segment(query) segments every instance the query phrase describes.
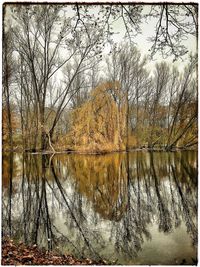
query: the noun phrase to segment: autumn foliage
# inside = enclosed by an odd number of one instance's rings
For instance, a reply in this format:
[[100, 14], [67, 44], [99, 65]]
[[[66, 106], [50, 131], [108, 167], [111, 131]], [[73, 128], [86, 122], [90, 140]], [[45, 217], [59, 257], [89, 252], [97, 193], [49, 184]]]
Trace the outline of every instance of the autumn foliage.
[[4, 238], [3, 242], [2, 243], [2, 259], [1, 264], [4, 265], [92, 265], [96, 264], [100, 265], [104, 265], [107, 263], [103, 260], [99, 261], [95, 261], [88, 258], [84, 259], [78, 259], [71, 255], [66, 255], [68, 254], [63, 255], [59, 254], [60, 253], [46, 251], [38, 248], [37, 245], [30, 246], [26, 246], [26, 245], [22, 243], [16, 244], [11, 240], [8, 238]]
[[116, 81], [117, 82], [106, 82], [101, 84], [91, 91], [90, 99], [79, 108], [73, 110], [72, 115], [72, 129], [66, 139], [72, 144], [73, 149], [79, 150], [90, 151], [102, 151], [125, 150], [125, 144], [124, 140], [125, 134], [125, 110], [124, 106], [119, 106], [115, 100], [115, 96], [119, 98], [120, 92], [120, 83]]

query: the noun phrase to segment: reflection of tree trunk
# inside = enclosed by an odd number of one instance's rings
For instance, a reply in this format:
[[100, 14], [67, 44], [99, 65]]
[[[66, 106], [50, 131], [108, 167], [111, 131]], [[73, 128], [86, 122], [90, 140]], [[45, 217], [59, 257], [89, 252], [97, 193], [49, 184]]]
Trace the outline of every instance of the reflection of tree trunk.
[[187, 201], [187, 195], [184, 195], [178, 181], [175, 170], [174, 166], [171, 163], [171, 166], [173, 177], [177, 187], [177, 190], [180, 196], [182, 205], [184, 212], [185, 219], [186, 223], [186, 226], [188, 231], [192, 236], [193, 242], [196, 246], [197, 242], [197, 228], [192, 220], [191, 211], [191, 209], [189, 207], [189, 201]]
[[46, 232], [48, 245], [48, 249], [51, 250], [53, 246], [53, 239], [54, 235], [53, 235], [51, 219], [49, 213], [48, 201], [47, 197], [46, 186], [46, 179], [45, 174], [46, 160], [45, 155], [42, 155], [41, 161], [42, 169], [41, 186], [40, 183], [39, 174], [37, 175], [38, 179], [36, 181], [36, 186], [35, 186], [37, 198], [35, 206], [36, 206], [36, 215], [35, 215], [33, 228], [32, 237], [33, 242], [36, 244], [38, 243], [38, 236], [41, 220], [42, 218], [44, 221], [44, 231]]
[[138, 188], [137, 193], [138, 191], [137, 198], [137, 212], [138, 216], [139, 224], [141, 224], [141, 202], [140, 198], [141, 200], [140, 193], [140, 188], [139, 173], [139, 163], [138, 152], [135, 153], [137, 153], [136, 164], [137, 180], [137, 186]]
[[42, 188], [44, 191], [44, 204], [46, 219], [46, 230], [47, 234], [48, 248], [50, 250], [52, 250], [53, 234], [52, 229], [52, 225], [49, 213], [48, 200], [47, 201], [46, 186], [46, 182], [45, 171], [46, 165], [45, 163], [46, 159], [45, 155], [42, 155]]
[[171, 162], [170, 155], [168, 152], [168, 171], [169, 175], [168, 176], [169, 180], [170, 194], [171, 198], [171, 202], [172, 210], [175, 221], [175, 227], [178, 227], [181, 223], [181, 219], [179, 215], [178, 216], [178, 212], [176, 202], [176, 194], [174, 194], [173, 187], [172, 179], [170, 169], [170, 164]]
[[10, 153], [9, 156], [9, 206], [8, 219], [9, 231], [9, 235], [12, 236], [12, 201], [13, 185], [12, 181], [13, 177], [13, 153]]
[[155, 169], [154, 165], [153, 154], [154, 153], [150, 152], [150, 164], [153, 178], [154, 178], [155, 183], [155, 187], [158, 201], [158, 205], [160, 220], [159, 228], [165, 232], [169, 232], [172, 226], [171, 222], [171, 218], [169, 212], [165, 203], [164, 202], [160, 193], [160, 191], [158, 179]]
[[181, 163], [183, 167], [183, 168], [188, 176], [190, 177], [190, 179], [195, 186], [198, 186], [198, 174], [197, 172], [192, 166], [188, 165], [183, 161], [181, 161]]
[[130, 211], [131, 205], [130, 200], [131, 200], [130, 183], [130, 176], [129, 159], [129, 152], [127, 152], [126, 155], [126, 159], [127, 163], [126, 161], [127, 171], [127, 210], [126, 215], [127, 215], [125, 219], [126, 238], [130, 241], [131, 239], [130, 226], [129, 227], [130, 223], [129, 220], [131, 219], [129, 218], [131, 213]]
[[[27, 236], [28, 238], [27, 231], [27, 213], [31, 212], [28, 210], [27, 209], [28, 206], [31, 202], [29, 198], [28, 200], [28, 194], [26, 199], [25, 192], [26, 194], [25, 189], [25, 160], [24, 155], [23, 153], [22, 166], [22, 196], [23, 212], [23, 227], [24, 241], [26, 245], [27, 243]], [[28, 178], [27, 181], [28, 183]], [[27, 174], [26, 175], [27, 177]]]
[[45, 204], [46, 220], [46, 230], [47, 234], [48, 248], [50, 250], [52, 250], [52, 240], [53, 242], [52, 238], [53, 236], [52, 227], [51, 220], [49, 214], [49, 210], [47, 200], [46, 189], [46, 185], [45, 178], [43, 178], [43, 182], [42, 180], [44, 191], [44, 200]]
[[[38, 198], [39, 203], [39, 207], [38, 205], [36, 216], [34, 222], [33, 231], [32, 235], [33, 233], [33, 238], [31, 239], [33, 239], [35, 244], [37, 244], [38, 234], [40, 219], [42, 207], [42, 203], [44, 190], [43, 191], [44, 183], [43, 181], [42, 185], [41, 194], [39, 200]], [[38, 194], [39, 196], [39, 191]]]
[[141, 173], [143, 174], [145, 185], [145, 191], [147, 198], [147, 222], [150, 222], [151, 218], [150, 215], [151, 217], [152, 209], [152, 205], [153, 201], [150, 188], [151, 186], [151, 179], [150, 175], [146, 175], [147, 166], [144, 161], [141, 161]]
[[82, 228], [79, 224], [69, 204], [65, 195], [64, 189], [63, 188], [59, 180], [59, 179], [56, 174], [53, 162], [53, 160], [52, 159], [51, 166], [51, 170], [57, 185], [64, 200], [65, 204], [66, 204], [68, 209], [70, 213], [72, 218], [76, 224], [77, 227], [83, 238], [85, 242], [85, 243], [89, 249], [94, 255], [100, 259], [102, 259], [101, 258], [97, 252], [94, 249], [85, 235], [85, 234]]

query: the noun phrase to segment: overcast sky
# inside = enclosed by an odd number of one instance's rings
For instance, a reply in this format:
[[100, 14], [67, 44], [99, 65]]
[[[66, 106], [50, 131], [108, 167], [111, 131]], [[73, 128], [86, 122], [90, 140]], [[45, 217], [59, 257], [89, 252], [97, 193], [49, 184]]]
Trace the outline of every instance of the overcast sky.
[[[134, 41], [136, 44], [142, 55], [148, 55], [150, 54], [149, 50], [152, 44], [148, 40], [148, 38], [154, 36], [155, 34], [155, 28], [157, 20], [158, 19], [152, 19], [147, 21], [149, 22], [147, 23], [142, 23], [141, 26], [142, 33], [137, 35], [134, 39]], [[113, 28], [113, 29], [116, 34], [113, 35], [113, 40], [117, 43], [123, 43], [126, 30], [122, 19], [119, 19], [112, 24]], [[189, 52], [195, 53], [196, 51], [196, 38], [193, 36], [189, 35], [187, 40], [183, 43], [187, 48]], [[154, 60], [150, 60], [148, 64], [148, 69], [152, 69], [155, 62], [162, 61], [163, 59], [158, 53], [154, 58]], [[187, 63], [187, 56], [182, 59], [184, 60], [179, 60], [174, 63], [181, 71]], [[74, 11], [70, 8], [73, 6], [69, 5], [65, 7], [66, 15], [70, 17], [74, 14]], [[143, 5], [143, 14], [149, 12], [150, 10], [150, 6], [150, 4]], [[11, 17], [11, 13], [8, 7], [6, 14], [5, 21], [9, 20]], [[105, 50], [105, 55], [110, 52], [111, 48], [109, 44], [109, 42]], [[98, 12], [98, 8], [93, 7], [93, 10], [94, 14]], [[171, 57], [167, 59], [167, 61], [172, 63], [173, 61], [173, 57]], [[14, 23], [13, 21], [12, 19], [12, 23]]]
[[[141, 25], [141, 29], [142, 33], [137, 35], [134, 39], [134, 41], [136, 44], [142, 55], [150, 55], [149, 49], [151, 48], [152, 44], [148, 39], [150, 37], [155, 36], [155, 28], [157, 21], [156, 17], [155, 19], [151, 18], [151, 20], [148, 20], [148, 23], [142, 23]], [[186, 56], [190, 53], [193, 53], [193, 55], [196, 51], [196, 39], [193, 35], [188, 35], [188, 39], [183, 42], [185, 43], [183, 43], [186, 47], [188, 51], [188, 54], [184, 57], [183, 58], [178, 60], [174, 63], [173, 62], [174, 57], [170, 57], [164, 60], [176, 65], [180, 69], [178, 70], [183, 70], [187, 62], [188, 57]], [[114, 32], [118, 33], [113, 35], [113, 39], [116, 43], [120, 43], [124, 41], [124, 36], [126, 31], [122, 18], [116, 21], [112, 24]], [[148, 64], [148, 68], [150, 69], [154, 66], [155, 62], [159, 62], [163, 60], [162, 56], [157, 53], [154, 57], [154, 60], [150, 60]], [[143, 5], [143, 14], [145, 14], [149, 13], [150, 9], [150, 5], [147, 3]], [[111, 48], [110, 47], [109, 42], [105, 50], [105, 54], [109, 53]], [[72, 11], [68, 6], [68, 12], [66, 12], [70, 17], [70, 15]], [[94, 8], [94, 14], [97, 13], [98, 8]], [[160, 4], [159, 2], [158, 5]]]
[[[157, 20], [158, 19], [150, 19], [152, 20], [147, 23], [142, 23], [141, 26], [142, 34], [138, 34], [134, 39], [134, 41], [142, 54], [143, 55], [150, 55], [149, 48], [150, 50], [152, 43], [147, 39], [150, 37], [155, 36], [155, 28]], [[116, 42], [122, 42], [125, 31], [125, 28], [122, 20], [118, 20], [113, 25], [116, 32], [121, 32], [113, 37]], [[197, 42], [195, 37], [191, 35], [188, 35], [188, 39], [184, 41], [184, 45], [186, 46], [188, 50], [188, 54], [191, 53], [195, 54], [196, 50], [196, 46]], [[163, 59], [161, 55], [157, 54], [154, 56], [154, 60], [150, 60], [149, 64], [148, 62], [148, 67], [151, 69], [155, 63], [155, 62], [159, 62], [163, 60], [173, 63], [173, 57], [169, 57], [168, 59]], [[180, 69], [178, 70], [183, 70], [183, 69], [187, 63], [187, 56], [186, 56], [182, 59], [177, 60], [174, 64], [175, 65]], [[144, 12], [147, 13], [150, 8], [150, 4], [149, 6], [148, 4], [144, 6]]]

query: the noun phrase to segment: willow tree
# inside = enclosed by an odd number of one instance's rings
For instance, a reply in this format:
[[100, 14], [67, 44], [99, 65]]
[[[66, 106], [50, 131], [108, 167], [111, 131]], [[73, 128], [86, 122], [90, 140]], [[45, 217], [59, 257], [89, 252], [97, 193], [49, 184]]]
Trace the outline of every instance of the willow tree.
[[102, 151], [125, 150], [125, 129], [126, 125], [124, 120], [125, 112], [125, 108], [121, 107], [119, 111], [118, 108], [115, 101], [114, 101], [112, 93], [115, 92], [116, 96], [120, 91], [120, 83], [116, 81], [114, 82], [108, 82], [102, 83], [92, 90], [90, 96], [89, 100], [85, 102], [82, 106], [76, 109], [72, 113], [72, 129], [68, 136], [68, 140], [72, 143], [73, 148], [77, 150]]

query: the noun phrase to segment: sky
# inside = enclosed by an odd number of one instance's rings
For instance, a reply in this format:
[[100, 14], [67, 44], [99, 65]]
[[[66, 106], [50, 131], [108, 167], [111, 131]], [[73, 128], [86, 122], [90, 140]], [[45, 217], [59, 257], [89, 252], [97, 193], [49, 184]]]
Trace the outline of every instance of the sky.
[[[188, 51], [188, 54], [184, 57], [174, 62], [173, 61], [174, 57], [170, 57], [166, 59], [163, 59], [162, 56], [157, 53], [154, 57], [153, 60], [149, 58], [149, 61], [146, 67], [150, 70], [154, 68], [155, 63], [163, 61], [163, 60], [175, 66], [180, 70], [178, 71], [183, 71], [184, 67], [187, 65], [188, 61], [188, 56], [191, 52], [193, 55], [197, 50], [196, 46], [197, 42], [196, 37], [192, 36], [193, 35], [188, 35], [188, 39], [183, 42], [183, 43], [186, 47]], [[140, 51], [143, 57], [144, 56], [150, 56], [150, 52], [149, 51], [152, 45], [152, 43], [147, 39], [150, 37], [155, 36], [155, 27], [157, 22], [157, 18], [152, 19], [147, 22], [149, 23], [142, 23], [141, 26], [141, 31], [142, 33], [137, 35], [134, 39], [134, 41], [136, 45]], [[123, 43], [124, 41], [124, 37], [126, 30], [122, 19], [118, 19], [118, 20], [113, 23], [112, 22], [113, 30], [115, 33], [113, 36], [113, 40], [117, 43]], [[143, 13], [145, 14], [149, 13], [150, 9], [150, 6], [147, 2], [143, 7]], [[107, 43], [104, 50], [104, 54], [105, 56], [110, 52], [111, 48], [109, 43]], [[97, 8], [94, 7], [94, 14], [97, 13]], [[65, 13], [70, 16], [70, 8], [69, 11]], [[134, 1], [130, 2], [134, 4]]]
[[[142, 23], [141, 26], [141, 32], [143, 33], [136, 35], [138, 36], [134, 37], [134, 41], [136, 45], [140, 51], [142, 55], [143, 56], [147, 55], [148, 56], [150, 55], [149, 48], [150, 50], [152, 43], [148, 42], [148, 38], [155, 35], [155, 28], [157, 20], [157, 18], [154, 19], [150, 19], [152, 20], [147, 22], [149, 23]], [[122, 19], [118, 19], [118, 20], [113, 23], [112, 22], [113, 30], [115, 33], [113, 36], [113, 40], [117, 43], [123, 43], [124, 41], [124, 37], [126, 30]], [[196, 51], [196, 39], [194, 36], [190, 36], [187, 38], [189, 39], [184, 42], [184, 44], [187, 48], [189, 52], [195, 53]], [[155, 63], [162, 61], [163, 61], [163, 59], [159, 54], [155, 54], [153, 61], [151, 58], [148, 62], [147, 67], [150, 71], [154, 68]], [[182, 71], [187, 63], [187, 57], [182, 58], [184, 59], [180, 59], [175, 62], [174, 65], [177, 66], [180, 71]], [[70, 5], [65, 8], [66, 14], [66, 16], [72, 16], [73, 12]], [[110, 44], [108, 42], [104, 50], [104, 56], [105, 56], [110, 52], [111, 48]], [[5, 18], [5, 22], [10, 20], [11, 16], [11, 14], [8, 7], [7, 12]], [[150, 10], [150, 5], [146, 4], [143, 8], [144, 13], [148, 13]], [[170, 58], [165, 59], [165, 61], [169, 62], [171, 65], [173, 61], [173, 57], [168, 57]], [[98, 8], [94, 8], [94, 14], [97, 14]], [[11, 19], [12, 23], [14, 23], [15, 22]]]
[[[150, 55], [149, 48], [150, 50], [152, 43], [147, 39], [155, 35], [155, 28], [157, 20], [158, 19], [150, 19], [152, 20], [147, 23], [142, 23], [141, 26], [141, 31], [142, 33], [137, 35], [134, 39], [134, 41], [136, 44], [142, 55], [146, 55], [148, 56]], [[155, 64], [156, 63], [164, 60], [170, 63], [175, 65], [181, 71], [182, 71], [187, 63], [187, 56], [182, 59], [180, 59], [173, 63], [173, 57], [170, 57], [166, 59], [163, 59], [161, 55], [157, 54], [156, 54], [153, 59], [154, 60], [150, 59], [148, 64], [147, 65], [147, 69], [152, 69]], [[112, 25], [115, 31], [120, 33], [114, 36], [114, 40], [119, 43], [123, 41], [123, 37], [125, 32], [125, 28], [122, 20], [120, 20], [116, 22]], [[188, 51], [188, 54], [192, 53], [194, 54], [197, 50], [196, 44], [197, 44], [195, 36], [189, 35], [187, 40], [185, 40], [183, 44], [187, 47]], [[147, 13], [150, 9], [150, 4], [149, 6], [148, 4], [144, 6], [144, 12]]]

